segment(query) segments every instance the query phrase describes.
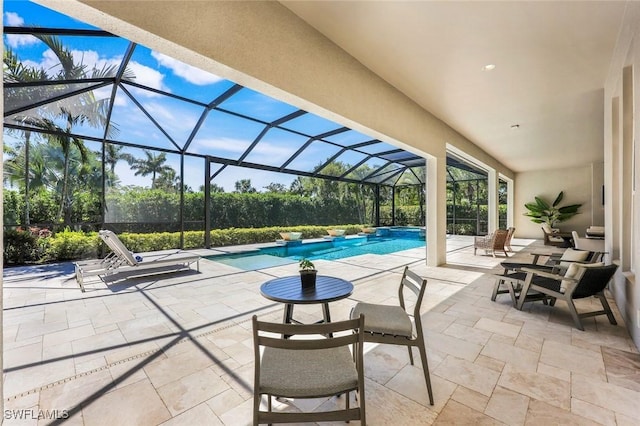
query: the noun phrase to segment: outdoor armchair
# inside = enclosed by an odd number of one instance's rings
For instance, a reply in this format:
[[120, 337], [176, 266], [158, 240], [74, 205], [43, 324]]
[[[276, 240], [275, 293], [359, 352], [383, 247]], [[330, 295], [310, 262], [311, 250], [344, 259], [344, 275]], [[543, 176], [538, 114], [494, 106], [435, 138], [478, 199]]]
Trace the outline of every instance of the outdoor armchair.
[[[509, 293], [515, 307], [524, 281], [527, 275], [522, 268], [526, 268], [540, 270], [550, 273], [560, 274], [565, 272], [572, 263], [584, 263], [586, 264], [600, 262], [602, 259], [602, 253], [568, 248], [562, 253], [540, 253], [536, 252], [530, 253], [533, 257], [533, 262], [524, 262], [504, 261], [500, 263], [504, 270], [503, 274], [497, 275], [492, 294], [491, 300], [495, 301], [498, 294], [502, 294]], [[548, 257], [547, 261], [542, 264], [537, 263], [541, 256]]]
[[543, 232], [544, 238], [544, 244], [554, 246], [561, 247], [565, 247], [566, 245], [565, 239], [559, 235], [560, 230], [556, 228], [551, 228], [548, 224], [543, 224], [541, 227]]
[[584, 238], [580, 237], [576, 231], [572, 231], [574, 245], [576, 249], [585, 250], [596, 252], [605, 253], [605, 240], [600, 238]]
[[496, 251], [500, 251], [504, 253], [507, 258], [508, 254], [506, 250], [505, 245], [509, 232], [505, 229], [496, 229], [492, 234], [485, 236], [478, 236], [474, 237], [474, 255], [476, 255], [477, 248], [485, 251], [485, 254], [491, 254], [494, 258], [496, 254]]
[[[565, 301], [575, 325], [580, 330], [585, 330], [580, 318], [602, 315], [606, 315], [611, 324], [616, 325], [616, 321], [604, 294], [605, 289], [617, 269], [617, 265], [604, 266], [601, 262], [591, 264], [572, 264], [564, 275], [554, 274], [538, 270], [524, 268], [527, 276], [523, 284], [522, 292], [518, 300], [517, 308], [521, 309], [526, 300], [526, 295], [529, 289], [551, 298], [551, 304], [554, 305], [557, 299]], [[598, 298], [602, 306], [602, 310], [578, 313], [573, 300], [594, 297]]]
[[507, 228], [507, 232], [508, 231], [504, 246], [508, 252], [513, 252], [513, 250], [511, 247], [511, 241], [515, 232], [515, 227], [511, 227]]

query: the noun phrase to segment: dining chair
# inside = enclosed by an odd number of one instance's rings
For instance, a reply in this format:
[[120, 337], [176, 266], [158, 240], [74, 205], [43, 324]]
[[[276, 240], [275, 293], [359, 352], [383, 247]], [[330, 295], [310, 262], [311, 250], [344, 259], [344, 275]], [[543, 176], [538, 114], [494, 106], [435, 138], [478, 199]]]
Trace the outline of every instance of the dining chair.
[[[253, 424], [340, 421], [360, 420], [361, 425], [366, 425], [363, 360], [363, 333], [364, 317], [337, 322], [307, 325], [275, 323], [259, 321], [255, 315], [252, 319], [255, 363], [254, 374]], [[281, 412], [272, 410], [272, 397], [283, 398], [318, 398], [345, 394], [345, 409], [326, 411], [300, 412]], [[349, 398], [351, 390], [357, 392], [358, 408], [349, 408]], [[260, 409], [263, 395], [267, 395], [267, 412]], [[291, 337], [286, 339], [282, 338], [283, 334]], [[331, 335], [335, 337], [322, 337]]]
[[[364, 341], [368, 342], [407, 346], [411, 365], [415, 364], [411, 347], [418, 347], [428, 392], [430, 404], [434, 404], [421, 318], [420, 312], [427, 281], [412, 271], [407, 266], [404, 270], [398, 290], [398, 297], [399, 305], [385, 305], [360, 302], [355, 305], [351, 312], [351, 318], [358, 318], [361, 314], [365, 316], [364, 329]], [[409, 313], [406, 308], [404, 293], [405, 288], [412, 291], [416, 297], [413, 313]]]

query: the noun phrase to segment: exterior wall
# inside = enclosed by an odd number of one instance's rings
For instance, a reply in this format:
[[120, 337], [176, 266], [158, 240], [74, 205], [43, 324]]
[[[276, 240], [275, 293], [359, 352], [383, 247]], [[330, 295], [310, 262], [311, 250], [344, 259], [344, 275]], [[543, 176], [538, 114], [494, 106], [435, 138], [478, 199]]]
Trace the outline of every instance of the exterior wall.
[[[581, 204], [580, 213], [569, 220], [556, 226], [565, 232], [575, 230], [580, 234], [584, 234], [585, 230], [592, 224], [592, 207], [599, 202], [600, 198], [592, 200], [592, 166], [583, 167], [518, 173], [516, 178], [515, 189], [515, 218], [516, 236], [520, 238], [532, 238], [541, 239], [543, 235], [540, 225], [534, 223], [524, 215], [527, 211], [523, 204], [535, 201], [535, 196], [539, 196], [551, 203], [560, 191], [564, 191], [564, 197], [560, 205]], [[598, 209], [602, 208], [600, 203]]]
[[635, 277], [640, 264], [640, 174], [636, 171], [640, 165], [640, 142], [635, 133], [640, 127], [640, 120], [637, 113], [640, 109], [640, 3], [627, 2], [627, 7], [605, 85], [604, 110], [605, 126], [604, 130], [605, 152], [604, 174], [606, 243], [607, 251], [612, 254], [612, 260], [620, 266], [610, 287], [630, 334], [636, 345], [640, 348], [640, 289]]

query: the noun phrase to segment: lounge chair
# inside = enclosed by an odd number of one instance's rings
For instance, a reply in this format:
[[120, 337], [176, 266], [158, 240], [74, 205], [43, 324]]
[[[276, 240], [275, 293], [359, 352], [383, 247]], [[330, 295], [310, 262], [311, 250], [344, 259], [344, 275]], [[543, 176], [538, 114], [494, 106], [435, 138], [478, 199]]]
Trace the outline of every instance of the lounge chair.
[[102, 260], [80, 261], [75, 263], [75, 269], [76, 279], [83, 293], [85, 291], [84, 278], [90, 276], [105, 276], [125, 272], [141, 273], [137, 275], [150, 275], [161, 273], [174, 272], [185, 269], [189, 269], [191, 264], [196, 263], [196, 270], [199, 271], [199, 264], [200, 256], [179, 250], [173, 251], [143, 253], [135, 256], [128, 250], [114, 232], [106, 230], [100, 230], [99, 236], [111, 250], [110, 254]]

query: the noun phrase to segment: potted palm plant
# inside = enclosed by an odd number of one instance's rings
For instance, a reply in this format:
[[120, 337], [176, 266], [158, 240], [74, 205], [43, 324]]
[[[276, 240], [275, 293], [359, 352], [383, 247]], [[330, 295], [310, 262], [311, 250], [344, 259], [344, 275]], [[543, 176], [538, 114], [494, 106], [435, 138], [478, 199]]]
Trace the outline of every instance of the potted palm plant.
[[314, 288], [316, 283], [316, 279], [317, 271], [314, 264], [309, 260], [303, 257], [299, 262], [299, 269], [301, 281], [302, 288]]
[[552, 229], [556, 224], [567, 220], [579, 213], [580, 204], [574, 204], [561, 207], [559, 205], [563, 198], [563, 191], [561, 191], [551, 205], [545, 200], [540, 197], [535, 197], [535, 202], [530, 202], [525, 204], [525, 208], [529, 211], [523, 215], [530, 217], [532, 222], [540, 224], [546, 224]]

